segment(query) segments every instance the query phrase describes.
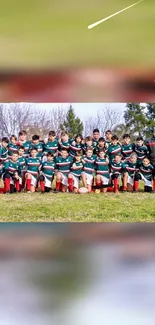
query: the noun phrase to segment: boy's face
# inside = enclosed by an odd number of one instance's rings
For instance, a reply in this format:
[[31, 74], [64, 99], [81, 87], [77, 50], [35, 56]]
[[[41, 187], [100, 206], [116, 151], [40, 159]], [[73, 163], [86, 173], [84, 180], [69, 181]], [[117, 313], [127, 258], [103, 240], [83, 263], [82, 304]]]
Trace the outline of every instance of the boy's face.
[[137, 157], [134, 155], [130, 157], [131, 164], [132, 163], [136, 163], [137, 161]]
[[124, 144], [128, 144], [126, 145], [130, 144], [130, 139], [131, 138], [128, 137], [124, 138]]
[[143, 160], [143, 164], [144, 166], [148, 166], [150, 163], [149, 159], [145, 158]]
[[22, 136], [21, 134], [19, 138], [22, 142], [26, 141], [26, 136], [27, 138], [26, 134], [22, 134]]
[[91, 148], [92, 144], [92, 140], [88, 140], [90, 141], [86, 141], [87, 146], [90, 146]]
[[5, 149], [8, 145], [8, 143], [4, 141], [3, 140], [2, 145]]
[[19, 151], [19, 156], [23, 156], [24, 154], [24, 149], [19, 149], [18, 153]]
[[112, 133], [108, 132], [106, 134], [106, 140], [111, 141]]
[[35, 144], [35, 145], [39, 144], [39, 139], [35, 140], [32, 140], [33, 144]]
[[140, 146], [144, 145], [143, 144], [143, 140], [139, 140], [138, 142], [137, 140], [137, 145]]
[[81, 137], [77, 137], [76, 139], [76, 143], [80, 144], [82, 140]]
[[68, 156], [68, 152], [66, 151], [62, 151], [61, 154], [62, 158], [66, 159]]
[[36, 150], [32, 150], [31, 152], [31, 156], [32, 158], [36, 158], [37, 155], [37, 151]]
[[16, 139], [14, 138], [12, 138], [11, 141], [13, 144], [16, 144]]
[[19, 155], [14, 153], [11, 158], [11, 159], [13, 162], [17, 162], [17, 161], [19, 157]]
[[105, 142], [103, 141], [99, 141], [99, 147], [104, 147]]
[[82, 158], [81, 156], [76, 156], [75, 158], [76, 162], [80, 162]]
[[93, 134], [93, 138], [96, 140], [98, 140], [100, 136], [99, 132], [94, 132]]
[[112, 140], [112, 145], [115, 145], [113, 146], [117, 145], [118, 141], [119, 140], [114, 139], [116, 140]]
[[67, 134], [63, 135], [61, 137], [62, 142], [68, 142], [69, 137], [68, 136]]
[[93, 153], [93, 151], [92, 150], [88, 150], [87, 153], [87, 157], [92, 157]]
[[100, 159], [103, 159], [105, 157], [105, 153], [104, 152], [100, 152], [99, 155]]
[[55, 141], [56, 137], [57, 136], [49, 135], [48, 139], [50, 139], [48, 140], [52, 142]]
[[49, 162], [53, 161], [54, 157], [52, 156], [47, 156], [47, 161]]
[[116, 163], [120, 163], [121, 161], [121, 156], [118, 155], [114, 157], [116, 158], [114, 159]]

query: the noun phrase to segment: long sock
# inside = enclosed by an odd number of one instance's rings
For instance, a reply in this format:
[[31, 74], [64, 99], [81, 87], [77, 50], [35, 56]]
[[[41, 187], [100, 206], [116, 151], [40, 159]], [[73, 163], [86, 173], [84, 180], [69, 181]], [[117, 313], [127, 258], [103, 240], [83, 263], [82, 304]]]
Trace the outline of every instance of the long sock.
[[56, 190], [59, 191], [61, 190], [61, 182], [60, 181], [56, 181]]
[[45, 192], [45, 186], [44, 181], [40, 181], [40, 184], [41, 192]]
[[134, 190], [137, 191], [138, 191], [139, 187], [139, 181], [134, 181]]
[[10, 178], [5, 178], [4, 184], [5, 190], [6, 192], [10, 192]]
[[26, 190], [29, 191], [31, 190], [31, 179], [27, 179], [26, 182]]
[[102, 184], [100, 181], [96, 181], [96, 187], [100, 188]]
[[118, 190], [118, 179], [116, 177], [114, 180], [114, 191]]
[[153, 189], [155, 192], [155, 179], [154, 177], [153, 184]]
[[127, 189], [127, 187], [125, 186], [123, 186], [123, 191], [126, 191]]
[[15, 187], [17, 192], [19, 192], [20, 191], [20, 187], [19, 180], [16, 180], [15, 183]]
[[73, 179], [72, 178], [68, 178], [68, 182], [69, 186], [67, 187], [69, 187], [69, 191], [72, 192], [73, 190]]

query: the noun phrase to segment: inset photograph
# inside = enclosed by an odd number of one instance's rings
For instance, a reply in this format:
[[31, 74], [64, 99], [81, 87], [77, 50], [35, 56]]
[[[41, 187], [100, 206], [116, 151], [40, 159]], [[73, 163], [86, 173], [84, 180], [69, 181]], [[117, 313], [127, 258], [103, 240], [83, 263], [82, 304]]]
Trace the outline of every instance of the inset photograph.
[[121, 221], [125, 222], [144, 221], [154, 221], [155, 217], [154, 203], [155, 183], [155, 103], [60, 103], [23, 103], [0, 103], [1, 122], [0, 129], [0, 191], [1, 221], [101, 221]]

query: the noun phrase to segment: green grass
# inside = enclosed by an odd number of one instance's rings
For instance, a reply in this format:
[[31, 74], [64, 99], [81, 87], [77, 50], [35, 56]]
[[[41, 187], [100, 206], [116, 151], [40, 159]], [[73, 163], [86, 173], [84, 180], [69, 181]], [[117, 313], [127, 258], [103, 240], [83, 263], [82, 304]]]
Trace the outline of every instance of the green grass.
[[154, 16], [155, 8], [155, 1], [151, 0], [145, 0], [141, 3], [100, 25], [91, 30], [86, 29], [88, 25], [108, 16], [134, 3], [134, 0], [92, 0], [88, 1], [78, 0], [67, 0], [63, 1], [59, 0], [29, 0], [25, 1], [13, 0], [6, 0], [1, 2], [0, 15], [0, 68], [23, 67], [58, 67], [77, 66], [84, 67], [94, 65], [144, 68], [152, 69], [155, 65], [155, 44], [154, 40], [155, 22]]
[[73, 222], [155, 222], [155, 194], [149, 194], [140, 192], [138, 193], [125, 193], [115, 194], [111, 193], [103, 194], [85, 194], [81, 195], [67, 194], [56, 194], [52, 193], [43, 195], [39, 193], [31, 194], [22, 193], [20, 194], [13, 194], [9, 196], [4, 195], [0, 195], [0, 221], [3, 222], [67, 222]]

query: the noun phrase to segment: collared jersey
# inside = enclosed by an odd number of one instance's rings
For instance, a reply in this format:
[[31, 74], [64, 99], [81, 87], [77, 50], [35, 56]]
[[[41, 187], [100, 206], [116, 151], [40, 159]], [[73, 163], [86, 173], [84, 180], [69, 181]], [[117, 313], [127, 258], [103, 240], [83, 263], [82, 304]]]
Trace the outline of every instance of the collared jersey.
[[53, 140], [55, 141], [49, 141], [46, 143], [44, 143], [44, 153], [46, 153], [46, 154], [50, 152], [54, 154], [56, 154], [58, 150], [59, 145], [58, 140]]
[[47, 162], [43, 162], [41, 166], [41, 170], [46, 178], [51, 181], [54, 174], [55, 169], [56, 165], [54, 161], [48, 162], [50, 161], [45, 161]]
[[34, 158], [30, 157], [26, 159], [27, 173], [29, 173], [36, 178], [38, 177], [39, 169], [39, 168], [41, 164], [41, 162], [39, 158], [38, 157]]
[[27, 141], [24, 142], [20, 141], [19, 140], [19, 145], [24, 147], [24, 156], [26, 159], [29, 155], [31, 142], [27, 140]]
[[22, 172], [26, 170], [26, 158], [23, 156], [19, 156], [18, 160], [20, 165], [20, 167]]
[[0, 143], [0, 162], [3, 163], [7, 160], [8, 156], [8, 147], [4, 148]]
[[83, 171], [88, 174], [93, 175], [95, 171], [95, 165], [96, 157], [97, 156], [93, 155], [90, 157], [84, 156], [83, 158], [84, 166]]
[[74, 176], [79, 178], [80, 177], [83, 170], [83, 165], [82, 161], [78, 162], [74, 162], [71, 167], [71, 172]]
[[109, 164], [106, 160], [106, 158], [100, 159], [102, 158], [97, 157], [96, 162], [95, 160], [95, 164], [96, 174], [99, 175], [106, 176], [104, 177], [108, 178], [110, 177], [109, 174]]
[[153, 167], [150, 163], [148, 166], [144, 166], [143, 163], [139, 166], [139, 171], [147, 180], [152, 181], [153, 173]]
[[11, 157], [13, 153], [18, 153], [18, 145], [14, 144], [11, 142], [8, 144], [8, 156]]
[[110, 162], [113, 160], [116, 154], [120, 154], [121, 152], [121, 148], [120, 144], [112, 145], [111, 143], [108, 148], [107, 155], [108, 153]]
[[123, 162], [117, 163], [113, 160], [111, 163], [111, 173], [116, 174], [122, 174], [122, 173], [124, 169], [124, 167]]
[[132, 161], [126, 161], [124, 164], [124, 171], [129, 173], [128, 174], [128, 175], [133, 178], [137, 169], [137, 162], [135, 163], [130, 162]]
[[142, 145], [142, 146], [135, 145], [134, 147], [134, 151], [136, 152], [138, 159], [139, 162], [143, 160], [144, 157], [148, 155], [149, 151], [146, 145]]
[[21, 170], [19, 162], [20, 161], [14, 162], [10, 159], [4, 163], [4, 173], [7, 172], [12, 176], [13, 176], [15, 172], [18, 172], [19, 176], [21, 174]]
[[73, 160], [71, 156], [66, 157], [68, 158], [64, 158], [60, 156], [58, 158], [57, 156], [55, 160], [56, 164], [56, 169], [60, 172], [67, 176], [70, 172], [70, 170]]
[[36, 146], [32, 141], [30, 145], [30, 150], [34, 148], [37, 148], [38, 154], [37, 152], [37, 157], [41, 158], [43, 153], [44, 147], [44, 146], [43, 142], [39, 142]]
[[76, 152], [83, 150], [82, 149], [82, 144], [78, 144], [74, 141], [72, 141], [70, 145], [70, 156], [74, 158], [76, 154]]
[[135, 145], [131, 144], [126, 145], [128, 144], [124, 144], [121, 146], [121, 150], [123, 157], [125, 160], [128, 159], [133, 152], [134, 150], [134, 146]]

